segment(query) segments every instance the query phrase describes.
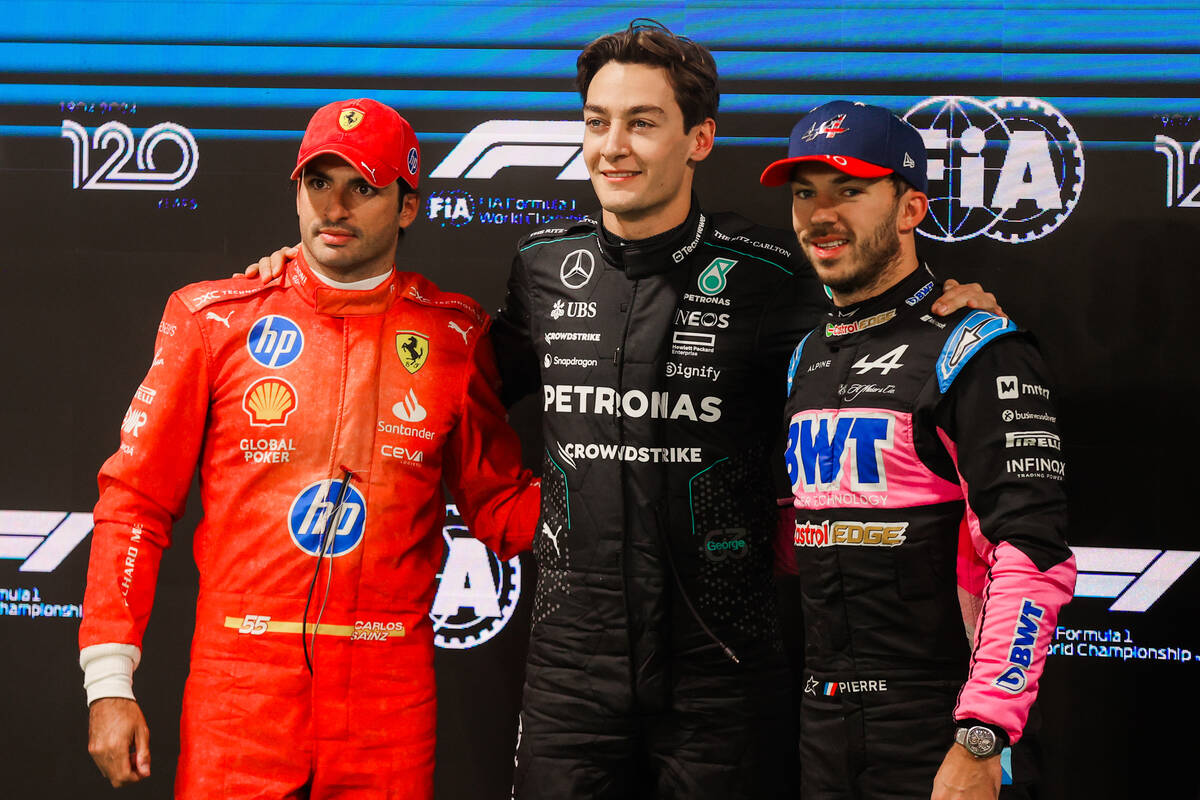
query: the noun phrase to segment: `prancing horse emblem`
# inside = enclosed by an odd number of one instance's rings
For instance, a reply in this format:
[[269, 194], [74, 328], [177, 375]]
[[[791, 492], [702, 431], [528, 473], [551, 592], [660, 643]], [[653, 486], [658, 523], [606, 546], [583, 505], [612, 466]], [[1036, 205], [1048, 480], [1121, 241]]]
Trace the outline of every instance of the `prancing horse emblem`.
[[429, 352], [429, 344], [428, 337], [421, 333], [410, 331], [399, 331], [396, 335], [396, 345], [397, 353], [402, 364], [410, 373], [416, 373], [426, 362]]

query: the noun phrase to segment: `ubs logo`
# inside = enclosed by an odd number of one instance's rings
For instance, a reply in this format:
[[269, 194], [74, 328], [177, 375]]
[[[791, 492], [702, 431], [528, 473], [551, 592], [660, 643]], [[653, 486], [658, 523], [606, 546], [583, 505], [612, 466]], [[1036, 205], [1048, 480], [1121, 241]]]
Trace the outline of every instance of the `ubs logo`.
[[590, 251], [584, 249], [580, 249], [567, 254], [560, 266], [560, 279], [563, 285], [570, 289], [579, 289], [588, 284], [592, 277], [595, 266], [594, 257]]

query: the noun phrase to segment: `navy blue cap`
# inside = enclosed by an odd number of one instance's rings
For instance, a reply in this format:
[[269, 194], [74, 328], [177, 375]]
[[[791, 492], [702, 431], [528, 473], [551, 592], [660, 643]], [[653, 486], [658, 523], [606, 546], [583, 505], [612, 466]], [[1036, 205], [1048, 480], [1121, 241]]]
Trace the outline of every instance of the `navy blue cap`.
[[822, 104], [802, 118], [792, 130], [787, 158], [775, 161], [764, 170], [759, 182], [768, 186], [777, 186], [789, 181], [795, 164], [804, 161], [818, 161], [826, 163], [847, 174], [862, 178], [881, 177], [894, 172], [923, 193], [927, 188], [926, 150], [918, 130], [885, 108], [842, 100]]

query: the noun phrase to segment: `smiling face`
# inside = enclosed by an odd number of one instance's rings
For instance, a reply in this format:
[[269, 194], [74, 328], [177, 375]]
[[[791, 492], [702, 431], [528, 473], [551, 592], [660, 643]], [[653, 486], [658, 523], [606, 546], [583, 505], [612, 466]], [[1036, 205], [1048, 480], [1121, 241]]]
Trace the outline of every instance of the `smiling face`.
[[597, 71], [589, 85], [584, 110], [585, 129], [582, 153], [601, 207], [605, 227], [622, 238], [643, 239], [665, 231], [682, 223], [689, 213], [694, 163], [707, 157], [712, 147], [716, 123], [709, 118], [687, 130], [665, 68], [611, 61]]
[[791, 180], [793, 225], [798, 240], [818, 277], [833, 292], [836, 305], [844, 306], [859, 302], [880, 293], [902, 279], [917, 267], [913, 231], [925, 213], [927, 202], [924, 194], [908, 187], [900, 195], [890, 178], [858, 178], [821, 163], [809, 162], [796, 165]]
[[382, 274], [392, 267], [399, 230], [411, 224], [417, 214], [418, 196], [410, 192], [401, 201], [399, 181], [382, 188], [372, 187], [357, 170], [337, 155], [325, 154], [313, 159], [305, 165], [297, 187], [297, 205], [302, 245], [307, 261], [312, 268], [335, 280], [349, 282]]

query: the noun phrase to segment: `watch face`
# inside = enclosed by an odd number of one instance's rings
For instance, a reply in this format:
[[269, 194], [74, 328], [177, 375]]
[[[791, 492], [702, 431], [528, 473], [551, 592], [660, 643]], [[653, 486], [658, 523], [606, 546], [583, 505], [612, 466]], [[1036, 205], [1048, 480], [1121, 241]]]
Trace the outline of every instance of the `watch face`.
[[994, 752], [996, 745], [996, 736], [994, 732], [987, 728], [980, 726], [973, 726], [968, 730], [965, 743], [966, 748], [973, 754], [979, 756], [989, 756]]

